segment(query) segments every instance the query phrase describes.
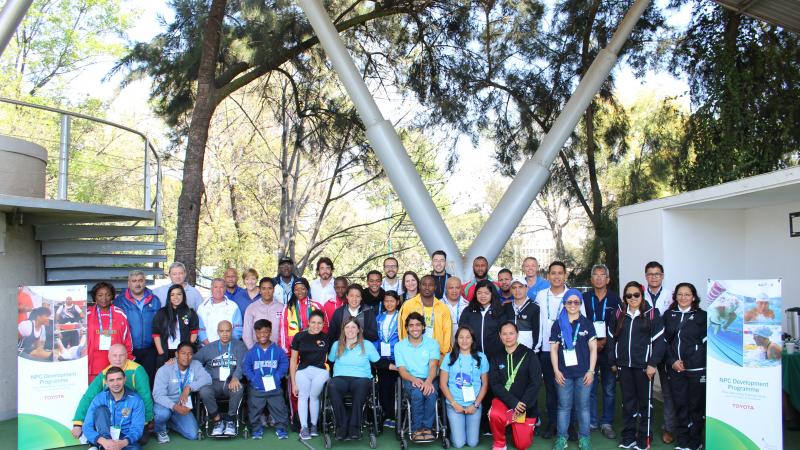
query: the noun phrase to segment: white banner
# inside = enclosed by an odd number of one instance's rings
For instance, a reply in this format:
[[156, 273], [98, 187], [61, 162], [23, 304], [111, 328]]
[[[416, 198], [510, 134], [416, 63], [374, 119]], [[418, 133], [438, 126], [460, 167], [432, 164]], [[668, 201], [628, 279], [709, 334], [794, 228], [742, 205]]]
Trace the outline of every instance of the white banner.
[[87, 289], [85, 285], [68, 286], [19, 287], [18, 294], [18, 436], [26, 436], [18, 441], [18, 449], [37, 449], [70, 446], [80, 444], [71, 435], [72, 417], [87, 386], [88, 368], [86, 353], [86, 313]]
[[767, 280], [708, 280], [708, 342], [706, 421], [706, 447], [710, 450], [731, 448], [773, 450], [782, 449], [781, 372], [781, 295], [781, 279]]

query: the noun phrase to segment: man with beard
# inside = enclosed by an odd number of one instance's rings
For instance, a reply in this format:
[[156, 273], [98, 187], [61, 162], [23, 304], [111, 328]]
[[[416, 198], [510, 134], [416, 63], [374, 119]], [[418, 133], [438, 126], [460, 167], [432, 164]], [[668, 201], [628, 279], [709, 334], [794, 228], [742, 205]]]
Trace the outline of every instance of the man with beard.
[[511, 290], [511, 286], [513, 275], [511, 271], [506, 268], [502, 268], [498, 273], [496, 285], [498, 286], [500, 299], [502, 304], [505, 304], [513, 302], [515, 298]]
[[322, 305], [331, 300], [336, 298], [333, 275], [334, 266], [332, 260], [327, 257], [321, 257], [317, 262], [316, 269], [319, 278], [310, 282], [310, 298]]
[[404, 291], [401, 279], [397, 277], [399, 269], [399, 264], [397, 259], [393, 257], [389, 257], [384, 260], [383, 265], [385, 276], [382, 281], [381, 287], [386, 291], [392, 290], [398, 293], [401, 297]]
[[452, 275], [446, 272], [446, 267], [447, 259], [446, 253], [442, 250], [435, 250], [431, 257], [432, 272], [435, 282], [435, 297], [438, 299], [444, 299], [447, 281]]
[[462, 286], [462, 296], [469, 301], [471, 301], [474, 294], [475, 287], [478, 282], [482, 280], [490, 280], [488, 275], [489, 265], [488, 260], [482, 256], [478, 256], [473, 261], [473, 269], [474, 279], [469, 281]]

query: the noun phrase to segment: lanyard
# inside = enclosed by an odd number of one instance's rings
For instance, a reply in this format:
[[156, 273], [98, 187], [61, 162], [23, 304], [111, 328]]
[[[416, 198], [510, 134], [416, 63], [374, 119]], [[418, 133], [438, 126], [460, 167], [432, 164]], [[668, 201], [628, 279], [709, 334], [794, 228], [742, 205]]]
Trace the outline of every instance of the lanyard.
[[180, 386], [180, 393], [182, 393], [184, 389], [187, 384], [190, 374], [190, 369], [188, 366], [186, 369], [185, 376], [184, 374], [183, 379], [181, 379], [180, 370], [177, 366], [177, 363], [176, 366], [176, 372], [177, 376]]
[[101, 314], [99, 306], [96, 306], [96, 311], [98, 320], [99, 330], [99, 334], [103, 335], [106, 334], [110, 335], [113, 331], [113, 311], [111, 307], [109, 307], [109, 329], [104, 332], [102, 323]]
[[[607, 301], [607, 295], [603, 298], [602, 309], [602, 315], [599, 321], [605, 321], [605, 313]], [[596, 298], [594, 294], [592, 294], [592, 301], [594, 312], [594, 317], [595, 321], [598, 321], [597, 316], [597, 305]]]
[[222, 360], [223, 366], [221, 367], [229, 367], [232, 355], [231, 354], [231, 350], [232, 342], [229, 342], [227, 348], [226, 353], [228, 356], [227, 360], [224, 358], [220, 341], [217, 341], [219, 354]]
[[[112, 427], [117, 426], [121, 428], [122, 424], [124, 421], [124, 417], [120, 419], [119, 425], [116, 424], [116, 417], [117, 401], [113, 397], [113, 396], [109, 391], [109, 397], [111, 397], [109, 403], [109, 409], [111, 412], [111, 418], [112, 424], [111, 422]], [[127, 404], [127, 398], [125, 398], [125, 393], [123, 393], [123, 397], [126, 400], [121, 400], [123, 412]]]
[[[389, 324], [389, 332], [388, 336], [384, 335], [383, 329], [382, 325], [379, 328], [380, 339], [384, 342], [389, 343], [392, 335], [394, 334], [393, 330], [397, 330], [397, 322], [399, 314], [396, 310], [392, 315]], [[384, 318], [383, 316], [383, 324], [388, 316], [383, 312]]]
[[[274, 346], [270, 346], [270, 356], [268, 360], [266, 361], [271, 361], [273, 360], [274, 352]], [[259, 345], [257, 348], [257, 353], [259, 361], [263, 360], [263, 358], [261, 354], [261, 349]], [[263, 377], [264, 375], [263, 364], [259, 369], [262, 376]], [[273, 371], [271, 367], [268, 375], [272, 376]]]
[[[547, 293], [546, 302], [547, 315], [548, 321], [552, 321], [555, 319], [552, 319], [551, 314], [550, 302], [549, 300], [551, 296], [550, 294], [550, 290], [548, 289]], [[556, 317], [560, 312], [561, 308], [558, 308], [558, 310], [556, 313]], [[561, 306], [561, 302], [559, 302], [557, 306]], [[554, 296], [553, 298], [555, 299], [559, 298]], [[563, 297], [563, 292], [562, 294], [562, 299]]]
[[[572, 348], [575, 349], [579, 334], [580, 328], [580, 323], [579, 323], [576, 328], [572, 340]], [[562, 341], [563, 339], [563, 333], [562, 335]]]
[[517, 373], [527, 354], [526, 352], [517, 364], [516, 367], [513, 367], [513, 355], [508, 353], [507, 358], [507, 379], [505, 387], [507, 391], [513, 383], [517, 375]]
[[653, 294], [648, 286], [647, 291], [650, 295], [652, 300], [652, 306], [655, 307], [657, 301], [661, 294], [663, 290], [663, 286], [661, 286], [656, 294]]
[[527, 306], [530, 301], [527, 298], [526, 300], [521, 307], [517, 308], [516, 304], [512, 299], [512, 305], [514, 310], [515, 316], [514, 321], [515, 325], [517, 322], [517, 318], [520, 314]]

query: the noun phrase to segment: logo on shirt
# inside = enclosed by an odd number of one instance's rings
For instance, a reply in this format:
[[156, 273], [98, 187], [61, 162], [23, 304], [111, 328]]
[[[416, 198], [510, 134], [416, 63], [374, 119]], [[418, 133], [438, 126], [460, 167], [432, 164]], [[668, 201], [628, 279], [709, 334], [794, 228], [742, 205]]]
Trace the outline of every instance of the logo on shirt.
[[499, 364], [498, 367], [500, 369], [504, 369], [506, 368], [505, 364]]
[[122, 417], [129, 417], [131, 413], [131, 408], [127, 408], [127, 407], [121, 409], [121, 413], [120, 413]]
[[263, 368], [265, 368], [270, 369], [268, 368], [276, 369], [278, 364], [278, 360], [268, 360], [266, 361], [258, 360], [253, 362], [253, 369], [256, 370]]
[[588, 335], [588, 330], [582, 330], [584, 331], [579, 331], [579, 333], [577, 333], [581, 336], [585, 336]]
[[327, 345], [326, 344], [324, 340], [317, 340], [316, 343], [317, 346], [321, 348], [323, 348]]

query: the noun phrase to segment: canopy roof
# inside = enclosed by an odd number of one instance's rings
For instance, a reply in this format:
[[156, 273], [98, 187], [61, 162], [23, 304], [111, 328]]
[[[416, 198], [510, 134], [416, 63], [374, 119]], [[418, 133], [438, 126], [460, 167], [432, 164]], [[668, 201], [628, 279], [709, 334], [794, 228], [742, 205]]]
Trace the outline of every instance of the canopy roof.
[[716, 2], [725, 7], [738, 12], [782, 27], [789, 31], [800, 34], [800, 2], [797, 0], [716, 0]]

